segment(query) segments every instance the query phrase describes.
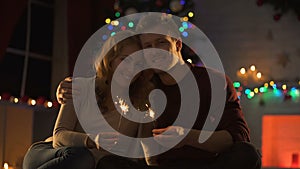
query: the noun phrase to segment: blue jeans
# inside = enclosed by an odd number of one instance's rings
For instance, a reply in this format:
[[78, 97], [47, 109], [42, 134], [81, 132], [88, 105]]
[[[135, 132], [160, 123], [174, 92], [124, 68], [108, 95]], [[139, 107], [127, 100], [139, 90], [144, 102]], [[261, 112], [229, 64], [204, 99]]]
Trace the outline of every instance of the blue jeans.
[[23, 163], [23, 169], [95, 169], [95, 161], [93, 156], [91, 152], [87, 148], [83, 147], [65, 147], [54, 149], [52, 146], [52, 142], [39, 142], [32, 145], [27, 152], [24, 158]]

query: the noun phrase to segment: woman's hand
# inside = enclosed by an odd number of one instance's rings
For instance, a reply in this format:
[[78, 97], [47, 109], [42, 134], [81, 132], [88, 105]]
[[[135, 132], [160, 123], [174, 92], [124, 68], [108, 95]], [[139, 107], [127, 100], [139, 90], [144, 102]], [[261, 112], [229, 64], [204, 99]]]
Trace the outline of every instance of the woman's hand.
[[182, 128], [184, 127], [176, 126], [170, 126], [166, 128], [157, 129], [153, 129], [152, 132], [155, 140], [160, 144], [165, 147], [172, 148], [179, 148], [185, 145], [185, 141], [184, 139], [187, 133], [186, 134], [186, 129]]
[[101, 132], [97, 134], [94, 140], [94, 141], [96, 145], [96, 147], [98, 150], [103, 149], [109, 150], [111, 149], [118, 143], [119, 139], [119, 133], [117, 132]]
[[59, 84], [56, 92], [57, 101], [61, 104], [65, 104], [67, 100], [72, 100], [72, 78], [70, 77], [65, 78], [63, 81], [62, 80]]

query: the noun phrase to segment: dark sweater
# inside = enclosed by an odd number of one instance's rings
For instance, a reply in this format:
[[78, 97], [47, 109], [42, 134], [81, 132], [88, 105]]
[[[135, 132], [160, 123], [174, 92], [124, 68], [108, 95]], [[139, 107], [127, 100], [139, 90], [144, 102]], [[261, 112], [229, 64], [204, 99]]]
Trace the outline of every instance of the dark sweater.
[[[210, 126], [217, 126], [216, 131], [221, 130], [227, 130], [231, 135], [234, 142], [250, 141], [249, 130], [243, 115], [237, 95], [231, 80], [226, 75], [226, 83], [224, 79], [224, 75], [216, 71], [202, 67], [191, 66], [191, 70], [195, 78], [198, 85], [200, 100], [200, 104], [198, 114], [192, 129], [202, 130], [206, 119], [208, 122], [208, 128], [204, 130], [209, 130]], [[180, 110], [181, 103], [181, 97], [178, 85], [164, 85], [160, 80], [156, 80], [156, 83], [159, 89], [163, 90], [167, 98], [167, 103], [166, 108], [162, 115], [156, 121], [157, 128], [164, 128], [172, 125], [176, 119]], [[189, 146], [185, 146], [176, 149], [172, 149], [158, 156], [158, 164], [163, 164], [174, 160], [191, 160], [193, 159], [202, 161], [213, 160], [216, 156], [216, 154]], [[217, 89], [220, 90], [226, 90], [226, 97], [224, 111], [216, 111], [208, 117], [208, 113], [211, 106], [211, 102], [213, 102], [211, 92], [212, 91], [210, 77], [213, 77], [213, 83], [221, 84], [223, 80], [223, 89]], [[197, 92], [192, 88], [189, 90], [180, 92]], [[176, 124], [185, 128], [185, 123], [180, 124], [180, 122]], [[221, 117], [219, 124], [213, 124], [219, 122], [218, 117]], [[184, 78], [179, 84], [188, 79]]]

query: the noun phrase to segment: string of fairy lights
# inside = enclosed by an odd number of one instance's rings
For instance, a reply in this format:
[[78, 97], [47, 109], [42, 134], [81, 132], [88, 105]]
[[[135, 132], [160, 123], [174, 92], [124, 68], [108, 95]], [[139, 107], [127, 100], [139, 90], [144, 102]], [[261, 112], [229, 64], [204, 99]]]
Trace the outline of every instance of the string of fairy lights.
[[[107, 30], [107, 33], [101, 36], [103, 41], [107, 40], [110, 36], [114, 36], [118, 31], [123, 31], [128, 29], [130, 30], [134, 30], [136, 25], [136, 22], [138, 22], [134, 20], [130, 20], [126, 22], [122, 22], [118, 20], [113, 20], [110, 18], [106, 18], [105, 21], [106, 25], [105, 26]], [[181, 34], [183, 38], [185, 38], [189, 36], [188, 29], [192, 29], [195, 28], [195, 25], [189, 22], [190, 19], [194, 17], [194, 12], [191, 11], [186, 14], [188, 15], [180, 18], [181, 22], [181, 24], [178, 29]], [[118, 14], [117, 16], [119, 16]]]
[[[251, 65], [249, 69], [248, 70], [244, 67], [240, 68], [237, 72], [237, 76], [239, 77], [240, 81], [237, 81], [233, 82], [233, 86], [235, 87], [238, 97], [241, 97], [244, 93], [248, 99], [252, 99], [256, 96], [262, 96], [262, 95], [267, 93], [269, 94], [267, 98], [266, 99], [282, 98], [283, 101], [287, 101], [291, 100], [296, 102], [300, 102], [300, 80], [290, 81], [284, 80], [278, 81], [274, 80], [266, 81], [262, 81], [265, 79], [260, 71], [257, 70], [255, 65]], [[253, 82], [254, 81], [255, 81], [256, 87], [249, 87], [248, 83], [247, 82], [251, 77]]]
[[189, 36], [188, 30], [196, 27], [190, 22], [195, 18], [194, 8], [194, 4], [193, 0], [155, 0], [151, 1], [147, 0], [115, 0], [114, 5], [114, 13], [112, 16], [108, 17], [104, 20], [106, 25], [105, 26], [107, 29], [107, 33], [101, 36], [103, 41], [107, 40], [110, 36], [114, 36], [118, 31], [123, 31], [128, 29], [130, 30], [134, 30], [137, 23], [137, 20], [130, 20], [121, 22], [119, 19], [120, 17], [140, 12], [161, 12], [166, 14], [175, 15], [180, 17], [182, 23], [179, 27], [179, 31], [184, 39]]
[[29, 96], [24, 96], [20, 98], [19, 97], [11, 96], [11, 94], [6, 92], [3, 92], [0, 97], [0, 101], [5, 102], [7, 102], [15, 104], [20, 104], [32, 106], [42, 106], [46, 108], [57, 108], [59, 107], [59, 103], [55, 100], [54, 101], [45, 99], [45, 97], [39, 97], [35, 99], [33, 98], [27, 97]]
[[[298, 81], [297, 85], [293, 85], [289, 87], [288, 86], [288, 85], [284, 83], [279, 81], [275, 81], [271, 80], [272, 81], [266, 82], [260, 86], [252, 88], [250, 88], [246, 86], [241, 85], [241, 82], [237, 81], [233, 82], [233, 84], [237, 91], [237, 93], [239, 97], [243, 94], [245, 94], [249, 100], [256, 96], [255, 95], [269, 92], [273, 92], [275, 95], [279, 97], [284, 96], [285, 101], [286, 100], [299, 98], [298, 97], [300, 96], [300, 92], [299, 88], [300, 84], [300, 81]], [[281, 86], [278, 84], [282, 84]]]

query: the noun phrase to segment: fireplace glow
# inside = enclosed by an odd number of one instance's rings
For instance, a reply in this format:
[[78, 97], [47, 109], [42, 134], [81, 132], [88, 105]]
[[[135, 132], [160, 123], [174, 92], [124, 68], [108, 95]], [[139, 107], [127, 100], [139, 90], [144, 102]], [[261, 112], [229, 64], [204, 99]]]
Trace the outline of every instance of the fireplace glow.
[[300, 168], [299, 162], [300, 146], [299, 142], [300, 138], [299, 134], [300, 126], [300, 115], [263, 115], [262, 134], [262, 163], [263, 167], [267, 167], [290, 168]]

